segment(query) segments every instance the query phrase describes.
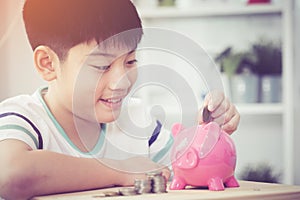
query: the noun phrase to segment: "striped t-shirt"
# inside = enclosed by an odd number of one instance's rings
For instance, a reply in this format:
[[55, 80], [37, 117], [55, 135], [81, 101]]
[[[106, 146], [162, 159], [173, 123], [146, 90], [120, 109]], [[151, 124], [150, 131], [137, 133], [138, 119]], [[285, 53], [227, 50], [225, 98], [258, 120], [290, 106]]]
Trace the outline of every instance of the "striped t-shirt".
[[[14, 139], [22, 141], [31, 147], [33, 150], [42, 149], [77, 157], [109, 158], [112, 159], [125, 159], [137, 156], [149, 156], [156, 162], [170, 166], [169, 157], [169, 151], [173, 143], [173, 139], [169, 131], [165, 129], [158, 120], [155, 125], [148, 134], [148, 137], [137, 137], [122, 131], [115, 123], [101, 124], [101, 130], [99, 134], [98, 140], [92, 150], [88, 152], [83, 152], [74, 145], [50, 111], [42, 97], [42, 93], [48, 88], [40, 88], [32, 95], [21, 95], [10, 98], [0, 103], [0, 141], [8, 139]], [[135, 112], [140, 112], [135, 109]], [[137, 116], [141, 115], [138, 113]]]

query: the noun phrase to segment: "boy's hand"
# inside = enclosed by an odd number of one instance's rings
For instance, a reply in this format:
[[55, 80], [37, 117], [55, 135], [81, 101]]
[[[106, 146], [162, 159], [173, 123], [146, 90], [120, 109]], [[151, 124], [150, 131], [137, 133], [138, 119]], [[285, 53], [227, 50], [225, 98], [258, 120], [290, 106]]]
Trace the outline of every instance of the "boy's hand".
[[204, 123], [202, 113], [204, 107], [208, 106], [207, 107], [210, 112], [211, 116], [211, 121], [217, 122], [217, 123], [223, 127], [221, 128], [229, 134], [231, 134], [236, 130], [240, 120], [240, 115], [235, 106], [226, 98], [222, 92], [216, 90], [207, 94], [204, 100], [203, 108], [202, 109], [200, 109], [198, 122], [200, 124]]
[[123, 175], [121, 176], [120, 185], [125, 186], [131, 186], [134, 184], [134, 180], [137, 179], [146, 179], [146, 174], [149, 172], [157, 171], [161, 171], [166, 180], [168, 180], [170, 177], [171, 172], [170, 172], [169, 168], [161, 165], [152, 161], [151, 159], [144, 157], [135, 157], [120, 161], [116, 162], [117, 166], [110, 166], [112, 167], [116, 167], [117, 170], [120, 170]]

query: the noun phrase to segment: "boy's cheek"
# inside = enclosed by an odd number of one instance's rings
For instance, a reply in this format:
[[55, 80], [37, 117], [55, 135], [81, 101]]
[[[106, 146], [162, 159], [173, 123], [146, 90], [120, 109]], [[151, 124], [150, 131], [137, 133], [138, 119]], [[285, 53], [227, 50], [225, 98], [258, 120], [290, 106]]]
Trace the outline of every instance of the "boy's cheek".
[[133, 69], [128, 73], [128, 78], [131, 84], [131, 86], [134, 85], [137, 79], [138, 74], [137, 69], [137, 68]]

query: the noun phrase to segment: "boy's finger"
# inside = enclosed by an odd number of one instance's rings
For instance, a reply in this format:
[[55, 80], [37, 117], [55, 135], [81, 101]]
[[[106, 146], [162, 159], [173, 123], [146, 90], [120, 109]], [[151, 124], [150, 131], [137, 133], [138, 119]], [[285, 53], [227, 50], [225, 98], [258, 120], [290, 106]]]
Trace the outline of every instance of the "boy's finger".
[[225, 115], [224, 122], [223, 124], [225, 124], [229, 122], [235, 115], [238, 115], [238, 113], [234, 105], [231, 104], [229, 109], [227, 111]]
[[206, 96], [204, 100], [204, 106], [208, 105], [208, 110], [210, 111], [214, 111], [221, 103], [224, 100], [225, 96], [224, 98], [224, 93], [220, 91], [216, 90], [212, 90], [214, 91], [209, 92]]
[[213, 114], [211, 114], [213, 118], [217, 118], [225, 114], [227, 114], [228, 111], [229, 113], [231, 106], [231, 104], [227, 98], [225, 98], [220, 104], [212, 113]]
[[237, 125], [239, 124], [240, 119], [240, 115], [234, 115], [229, 122], [228, 122], [222, 126], [222, 129], [229, 134], [231, 134], [237, 129]]
[[[239, 116], [239, 114], [236, 109], [234, 105], [230, 104], [230, 105], [227, 111], [221, 115], [215, 118], [214, 119], [213, 121], [223, 126], [228, 123], [232, 123], [230, 122], [234, 117], [235, 115]], [[232, 124], [236, 126], [237, 126], [238, 123], [237, 121], [237, 124]], [[233, 122], [235, 122], [234, 120]]]

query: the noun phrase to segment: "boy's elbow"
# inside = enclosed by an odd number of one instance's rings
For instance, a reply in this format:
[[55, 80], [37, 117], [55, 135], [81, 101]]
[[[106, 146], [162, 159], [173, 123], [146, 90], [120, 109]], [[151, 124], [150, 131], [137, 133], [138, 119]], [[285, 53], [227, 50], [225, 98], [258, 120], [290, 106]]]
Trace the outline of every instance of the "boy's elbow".
[[5, 198], [3, 199], [8, 200], [12, 199], [15, 200], [21, 199], [19, 200], [29, 199], [31, 195], [29, 194], [31, 193], [30, 188], [31, 182], [30, 184], [30, 179], [26, 173], [26, 170], [25, 170], [20, 167], [6, 167], [7, 170], [6, 170], [2, 168], [0, 171], [0, 197]]

